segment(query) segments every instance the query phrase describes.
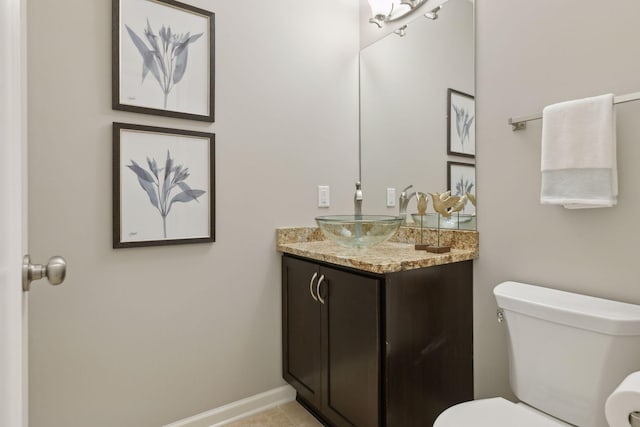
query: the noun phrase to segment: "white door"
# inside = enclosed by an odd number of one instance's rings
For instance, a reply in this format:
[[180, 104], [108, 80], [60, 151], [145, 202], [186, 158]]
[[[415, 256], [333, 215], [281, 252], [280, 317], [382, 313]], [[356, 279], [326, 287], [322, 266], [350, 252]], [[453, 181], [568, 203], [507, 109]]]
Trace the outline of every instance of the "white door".
[[25, 0], [0, 0], [0, 427], [27, 427], [27, 406], [26, 315], [27, 294], [22, 292], [21, 275], [22, 257], [26, 252], [26, 107], [26, 8]]
[[65, 259], [58, 256], [50, 258], [46, 266], [28, 263], [22, 264], [29, 259], [22, 254], [27, 254], [27, 100], [26, 28], [26, 0], [0, 0], [0, 427], [28, 427], [28, 367], [27, 352], [28, 334], [27, 315], [28, 291], [30, 281], [47, 277], [51, 284], [56, 285], [64, 281], [66, 269]]

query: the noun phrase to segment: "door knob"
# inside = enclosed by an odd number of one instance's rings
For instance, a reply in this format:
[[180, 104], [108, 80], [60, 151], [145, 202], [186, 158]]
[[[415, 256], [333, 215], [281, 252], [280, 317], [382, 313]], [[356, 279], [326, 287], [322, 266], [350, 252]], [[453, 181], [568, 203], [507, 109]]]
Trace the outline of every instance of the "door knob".
[[31, 282], [35, 280], [39, 280], [46, 276], [51, 285], [59, 285], [64, 281], [66, 273], [66, 262], [64, 258], [60, 256], [54, 256], [49, 259], [47, 265], [31, 264], [30, 257], [29, 255], [25, 255], [23, 259], [22, 274], [22, 279], [23, 291], [29, 291]]

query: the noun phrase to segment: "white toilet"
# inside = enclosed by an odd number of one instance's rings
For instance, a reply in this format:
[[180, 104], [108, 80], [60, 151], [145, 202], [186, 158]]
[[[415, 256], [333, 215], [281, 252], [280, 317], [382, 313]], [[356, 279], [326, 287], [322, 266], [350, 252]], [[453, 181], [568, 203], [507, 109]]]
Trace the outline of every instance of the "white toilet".
[[606, 427], [604, 408], [607, 397], [629, 373], [640, 370], [640, 306], [607, 300], [514, 282], [505, 282], [495, 287], [494, 294], [508, 330], [509, 370], [511, 388], [521, 403], [516, 404], [501, 398], [484, 399], [458, 404], [444, 411], [434, 423], [434, 427], [557, 427], [561, 426]]

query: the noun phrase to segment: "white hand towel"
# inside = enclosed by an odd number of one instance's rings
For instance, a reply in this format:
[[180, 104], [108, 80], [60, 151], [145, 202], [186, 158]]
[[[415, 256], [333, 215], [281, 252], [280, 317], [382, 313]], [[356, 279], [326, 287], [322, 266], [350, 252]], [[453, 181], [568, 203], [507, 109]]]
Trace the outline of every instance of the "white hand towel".
[[615, 108], [612, 93], [600, 96], [565, 102], [548, 106], [543, 110], [542, 153], [541, 167], [542, 175], [541, 204], [558, 204], [570, 209], [581, 208], [610, 207], [617, 203], [618, 188], [617, 177]]

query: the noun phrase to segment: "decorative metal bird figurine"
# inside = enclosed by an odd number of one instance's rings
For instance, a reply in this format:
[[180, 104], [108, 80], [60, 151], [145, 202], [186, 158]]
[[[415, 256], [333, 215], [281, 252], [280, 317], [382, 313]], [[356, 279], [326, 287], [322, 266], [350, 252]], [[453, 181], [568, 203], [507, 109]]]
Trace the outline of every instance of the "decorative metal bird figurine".
[[468, 199], [473, 205], [474, 206], [476, 206], [476, 197], [470, 193], [468, 192], [467, 191], [466, 195]]
[[458, 212], [464, 209], [465, 206], [468, 200], [468, 199], [467, 195], [463, 195], [465, 196], [460, 197], [458, 202], [452, 207], [450, 208], [449, 212], [452, 213]]
[[459, 201], [461, 197], [455, 196], [451, 196], [451, 190], [441, 194], [436, 192], [435, 194], [429, 193], [432, 198], [433, 206], [435, 211], [445, 217], [449, 218], [450, 216], [449, 209], [456, 205]]
[[426, 212], [428, 204], [428, 200], [426, 194], [422, 193], [418, 193], [418, 202], [417, 207], [419, 216], [424, 216]]
[[420, 243], [416, 243], [415, 248], [417, 250], [426, 250], [428, 247], [428, 245], [423, 244], [423, 220], [426, 213], [428, 203], [428, 199], [426, 193], [417, 192], [417, 198], [418, 202], [417, 205], [418, 213], [420, 217], [420, 230], [419, 235], [420, 239]]

